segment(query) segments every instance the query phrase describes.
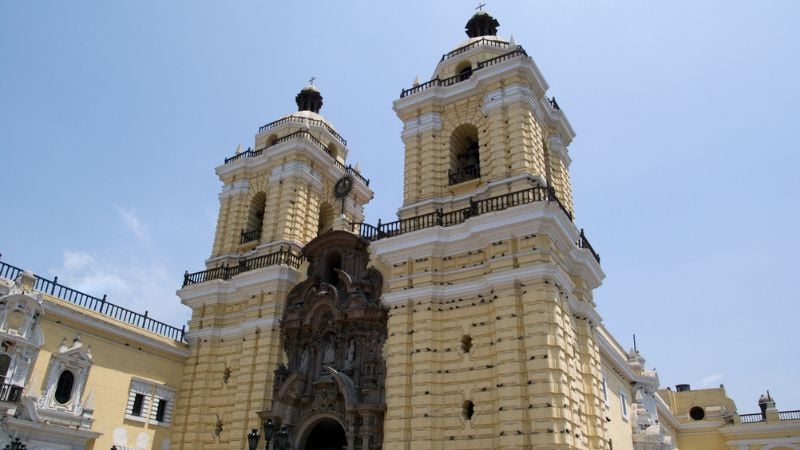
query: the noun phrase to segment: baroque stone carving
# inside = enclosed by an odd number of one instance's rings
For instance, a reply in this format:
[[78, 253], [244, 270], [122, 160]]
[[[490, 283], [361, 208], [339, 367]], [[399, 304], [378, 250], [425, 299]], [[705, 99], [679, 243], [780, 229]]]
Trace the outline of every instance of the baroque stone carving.
[[368, 242], [348, 232], [331, 231], [315, 239], [304, 248], [303, 252], [310, 262], [307, 277], [289, 292], [281, 323], [281, 333], [287, 361], [275, 370], [272, 410], [264, 414], [288, 426], [296, 444], [302, 445], [319, 417], [338, 421], [347, 436], [348, 448], [371, 449], [381, 447], [383, 416], [385, 408], [384, 386], [385, 364], [381, 350], [387, 336], [387, 308], [379, 302], [384, 278], [376, 268], [369, 267]]

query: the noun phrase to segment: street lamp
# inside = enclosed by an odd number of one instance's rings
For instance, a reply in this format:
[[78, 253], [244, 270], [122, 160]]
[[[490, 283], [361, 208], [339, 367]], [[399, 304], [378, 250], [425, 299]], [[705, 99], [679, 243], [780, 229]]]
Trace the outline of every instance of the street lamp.
[[269, 450], [269, 443], [273, 437], [274, 431], [274, 424], [272, 419], [268, 419], [264, 422], [263, 427], [265, 442], [265, 450]]
[[249, 450], [257, 450], [257, 447], [260, 436], [257, 429], [253, 428], [251, 431], [247, 436]]
[[276, 439], [276, 450], [289, 450], [289, 442], [288, 429], [284, 424], [281, 429]]

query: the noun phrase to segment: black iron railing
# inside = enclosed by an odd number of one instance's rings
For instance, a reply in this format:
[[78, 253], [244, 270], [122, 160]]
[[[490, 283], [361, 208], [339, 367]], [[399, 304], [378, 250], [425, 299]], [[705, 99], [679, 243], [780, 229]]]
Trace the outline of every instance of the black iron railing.
[[259, 240], [261, 233], [261, 229], [256, 229], [258, 230], [246, 231], [242, 230], [240, 238], [240, 244], [244, 244], [249, 242]]
[[247, 158], [256, 157], [261, 155], [264, 149], [253, 150], [252, 148], [249, 148], [245, 151], [230, 157], [224, 159], [224, 163], [227, 164], [234, 161], [241, 159]]
[[[556, 196], [554, 189], [546, 187], [535, 187], [477, 201], [470, 200], [468, 207], [444, 213], [441, 209], [434, 212], [383, 224], [379, 219], [377, 226], [364, 223], [352, 223], [352, 231], [365, 239], [372, 241], [395, 236], [419, 230], [438, 226], [445, 227], [461, 224], [471, 217], [502, 210], [521, 205], [537, 202], [555, 202], [566, 216], [572, 221], [573, 217]], [[588, 249], [599, 264], [600, 257], [589, 243], [582, 229], [576, 245], [580, 248]]]
[[[143, 315], [107, 301], [106, 294], [101, 298], [96, 297], [68, 287], [58, 283], [58, 277], [54, 277], [52, 281], [39, 276], [35, 276], [36, 280], [34, 289], [65, 301], [148, 331], [174, 340], [183, 340], [185, 327], [178, 328], [148, 317], [148, 310]], [[0, 261], [0, 276], [14, 281], [24, 270]]]
[[492, 47], [505, 49], [510, 47], [510, 43], [508, 42], [490, 39], [484, 37], [480, 39], [458, 48], [453, 50], [450, 52], [443, 55], [440, 61], [441, 62], [452, 57], [457, 56], [477, 47]]
[[[306, 130], [301, 130], [277, 139], [272, 145], [279, 144], [294, 139], [302, 138], [307, 140], [333, 157], [330, 148], [316, 138]], [[265, 148], [254, 150], [249, 148], [245, 151], [224, 159], [224, 165], [241, 159], [257, 157], [263, 154]], [[369, 187], [369, 179], [365, 178], [356, 170], [349, 165], [346, 166], [334, 158], [333, 160], [335, 165], [347, 174], [353, 176]]]
[[257, 257], [247, 259], [243, 259], [236, 265], [230, 266], [226, 265], [198, 272], [184, 274], [183, 287], [190, 285], [217, 279], [227, 280], [236, 275], [256, 269], [274, 265], [286, 265], [295, 268], [299, 268], [303, 261], [304, 257], [289, 250], [278, 250], [280, 251]]
[[437, 77], [424, 83], [414, 86], [408, 89], [403, 89], [400, 96], [401, 98], [422, 92], [433, 87], [444, 87], [452, 85], [465, 80], [471, 76], [476, 71], [504, 61], [522, 56], [527, 56], [527, 52], [519, 45], [515, 50], [493, 58], [483, 61], [477, 63], [477, 68], [467, 74], [460, 74], [444, 79]]
[[765, 420], [764, 416], [760, 413], [754, 413], [752, 414], [743, 414], [739, 416], [740, 422], [744, 424], [749, 423], [753, 423], [764, 422]]
[[0, 387], [0, 401], [4, 402], [15, 403], [20, 403], [21, 397], [24, 387], [10, 384], [4, 383]]
[[778, 413], [779, 415], [779, 419], [782, 420], [800, 420], [800, 410], [795, 410], [791, 411], [782, 411]]
[[453, 185], [461, 183], [467, 181], [480, 178], [480, 171], [478, 165], [472, 165], [455, 171], [452, 170], [448, 170], [448, 175], [449, 185]]
[[308, 124], [309, 125], [321, 127], [325, 129], [337, 139], [342, 145], [346, 146], [347, 142], [344, 138], [324, 121], [316, 119], [293, 116], [288, 116], [266, 124], [260, 127], [258, 132], [261, 133], [269, 130], [285, 123], [294, 123], [302, 125]]

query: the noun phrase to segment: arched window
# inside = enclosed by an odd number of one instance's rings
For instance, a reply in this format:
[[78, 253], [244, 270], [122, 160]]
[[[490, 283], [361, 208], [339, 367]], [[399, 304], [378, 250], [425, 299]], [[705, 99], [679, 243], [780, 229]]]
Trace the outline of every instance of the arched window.
[[64, 404], [68, 402], [71, 398], [73, 389], [74, 381], [74, 375], [69, 370], [65, 370], [60, 374], [57, 384], [55, 394], [55, 400], [59, 403]]
[[246, 228], [242, 232], [240, 243], [244, 243], [260, 239], [263, 225], [266, 201], [266, 194], [263, 192], [258, 192], [251, 200], [248, 213]]
[[325, 281], [333, 285], [338, 285], [338, 274], [337, 270], [341, 268], [342, 262], [341, 255], [337, 253], [332, 253], [327, 255], [325, 259]]
[[267, 142], [266, 147], [269, 147], [274, 146], [278, 139], [277, 135], [273, 135], [275, 134], [271, 135], [267, 138]]
[[458, 82], [463, 81], [471, 77], [473, 71], [471, 65], [470, 61], [464, 61], [456, 68], [456, 72], [458, 76]]
[[323, 203], [320, 207], [318, 222], [318, 236], [326, 232], [332, 228], [333, 222], [335, 218], [335, 213], [333, 207], [327, 203]]
[[452, 185], [474, 179], [480, 178], [480, 163], [478, 130], [473, 124], [463, 124], [456, 128], [452, 133], [450, 139], [450, 168], [448, 172], [449, 184]]
[[329, 143], [327, 147], [326, 152], [330, 154], [334, 159], [337, 159], [338, 154], [338, 150], [337, 146], [333, 143]]

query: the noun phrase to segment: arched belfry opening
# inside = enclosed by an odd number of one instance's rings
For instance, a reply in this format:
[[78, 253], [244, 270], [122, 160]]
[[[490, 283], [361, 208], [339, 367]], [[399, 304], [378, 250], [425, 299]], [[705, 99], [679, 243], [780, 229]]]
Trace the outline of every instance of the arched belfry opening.
[[462, 124], [453, 130], [450, 138], [449, 155], [449, 164], [448, 177], [450, 186], [470, 180], [480, 178], [480, 159], [478, 131], [474, 125], [470, 124]]
[[385, 409], [385, 361], [381, 350], [387, 338], [388, 309], [380, 302], [384, 276], [376, 269], [369, 266], [368, 241], [346, 231], [331, 231], [316, 238], [303, 248], [303, 254], [309, 262], [307, 278], [290, 290], [280, 322], [280, 329], [286, 361], [275, 370], [273, 388], [273, 402], [270, 410], [259, 413], [262, 417], [287, 426], [295, 448], [312, 449], [352, 448], [363, 449], [380, 449], [383, 441], [383, 417]]
[[257, 192], [251, 199], [248, 210], [248, 214], [245, 229], [242, 230], [241, 243], [252, 241], [259, 240], [262, 232], [266, 203], [266, 194], [263, 192]]

